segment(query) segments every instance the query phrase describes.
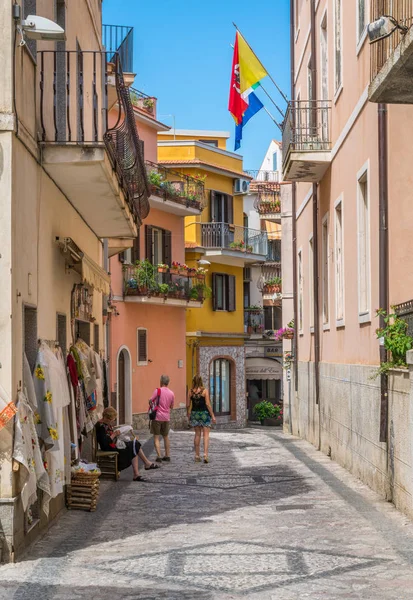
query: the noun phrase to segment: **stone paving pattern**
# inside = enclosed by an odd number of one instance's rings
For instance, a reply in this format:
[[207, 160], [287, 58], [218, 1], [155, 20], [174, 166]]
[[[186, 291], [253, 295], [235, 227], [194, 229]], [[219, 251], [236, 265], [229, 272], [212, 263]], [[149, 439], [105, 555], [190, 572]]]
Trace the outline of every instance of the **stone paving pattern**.
[[[326, 599], [413, 600], [413, 524], [339, 466], [305, 442], [271, 429], [263, 429], [211, 433], [211, 464], [194, 464], [192, 450], [193, 434], [189, 432], [171, 433], [172, 462], [153, 472], [145, 473], [147, 483], [132, 483], [130, 471], [124, 472], [119, 482], [102, 482], [100, 499], [96, 513], [65, 511], [47, 534], [32, 547], [18, 564], [0, 566], [0, 600], [74, 600], [81, 598], [104, 600], [153, 600], [204, 600], [241, 598], [271, 600]], [[151, 453], [153, 443], [148, 440], [144, 447]]]

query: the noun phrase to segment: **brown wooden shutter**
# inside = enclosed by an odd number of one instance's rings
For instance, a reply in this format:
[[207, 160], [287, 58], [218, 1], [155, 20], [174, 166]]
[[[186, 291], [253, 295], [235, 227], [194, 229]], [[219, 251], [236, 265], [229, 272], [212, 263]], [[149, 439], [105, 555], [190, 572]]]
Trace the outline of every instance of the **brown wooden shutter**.
[[172, 258], [172, 236], [170, 231], [164, 230], [162, 233], [163, 260], [163, 264], [164, 263], [168, 265], [171, 266]]
[[211, 222], [217, 222], [217, 218], [215, 202], [216, 192], [211, 190], [210, 193], [210, 214]]
[[140, 229], [138, 229], [138, 234], [136, 238], [135, 238], [133, 242], [133, 246], [131, 250], [131, 260], [132, 264], [133, 264], [140, 260]]
[[234, 223], [233, 208], [233, 197], [227, 194], [226, 199], [226, 205], [227, 219], [227, 223], [232, 224]]
[[236, 309], [236, 277], [232, 275], [228, 275], [228, 311], [233, 313]]
[[217, 309], [217, 275], [218, 274], [214, 273], [212, 275], [212, 294], [213, 310], [216, 311]]
[[145, 329], [139, 329], [138, 332], [138, 362], [147, 362], [147, 330]]
[[145, 225], [145, 239], [146, 259], [151, 263], [153, 263], [153, 241], [152, 230], [153, 230], [152, 226]]

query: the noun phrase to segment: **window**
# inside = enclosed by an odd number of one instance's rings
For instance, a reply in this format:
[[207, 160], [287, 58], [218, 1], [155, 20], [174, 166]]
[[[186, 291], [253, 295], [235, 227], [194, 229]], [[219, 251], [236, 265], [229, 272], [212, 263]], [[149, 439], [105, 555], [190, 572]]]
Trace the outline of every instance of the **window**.
[[100, 333], [99, 324], [94, 324], [94, 351], [97, 353], [99, 353], [100, 348], [99, 333]]
[[171, 232], [169, 231], [146, 225], [145, 230], [146, 258], [150, 262], [155, 265], [162, 263], [169, 265], [171, 265], [172, 257], [171, 238], [172, 240]]
[[328, 249], [329, 239], [328, 220], [329, 216], [327, 212], [324, 218], [322, 224], [322, 282], [323, 304], [323, 324], [328, 326], [329, 322], [329, 267], [328, 263], [329, 255], [329, 247]]
[[243, 285], [244, 301], [244, 309], [248, 308], [249, 307], [251, 302], [250, 297], [250, 282], [244, 281]]
[[216, 415], [229, 415], [231, 412], [231, 364], [229, 360], [225, 359], [217, 359], [212, 361], [210, 367], [210, 397], [213, 410]]
[[302, 333], [303, 331], [303, 269], [302, 252], [303, 251], [299, 250], [298, 255], [298, 308], [299, 328], [299, 332]]
[[91, 335], [90, 330], [90, 323], [85, 321], [77, 320], [75, 320], [75, 341], [79, 338], [83, 340], [86, 344], [90, 346], [91, 341], [90, 340]]
[[264, 306], [264, 327], [265, 331], [276, 331], [282, 327], [282, 308], [275, 306]]
[[310, 329], [314, 329], [314, 259], [313, 238], [312, 234], [309, 240], [309, 319]]
[[137, 366], [146, 366], [148, 363], [148, 355], [147, 332], [147, 328], [137, 328]]
[[370, 320], [370, 244], [369, 221], [369, 191], [368, 168], [366, 165], [358, 174], [358, 281], [359, 303], [359, 322], [366, 322]]
[[213, 291], [213, 311], [223, 311], [234, 312], [236, 309], [236, 278], [232, 275], [213, 273], [212, 277]]
[[335, 37], [334, 35], [335, 43], [335, 91], [336, 95], [340, 90], [342, 85], [342, 15], [342, 0], [334, 0], [334, 21]]
[[278, 167], [278, 159], [277, 152], [274, 152], [272, 156], [272, 169], [273, 171], [277, 171]]
[[32, 371], [34, 370], [38, 348], [37, 319], [37, 309], [29, 306], [24, 306], [23, 311], [23, 318], [24, 330], [23, 334], [24, 346], [24, 351]]
[[341, 198], [336, 202], [335, 211], [335, 287], [336, 309], [336, 321], [341, 325], [344, 318], [344, 260], [343, 245], [344, 241], [343, 232], [343, 211], [342, 200]]
[[66, 358], [67, 348], [67, 318], [65, 314], [59, 314], [59, 312], [56, 316], [56, 338], [62, 351], [64, 358]]
[[234, 220], [233, 217], [233, 200], [232, 196], [211, 190], [210, 203], [211, 221], [217, 223], [227, 223], [232, 224]]
[[357, 4], [357, 43], [364, 41], [364, 35], [367, 30], [367, 11], [366, 0], [356, 0]]

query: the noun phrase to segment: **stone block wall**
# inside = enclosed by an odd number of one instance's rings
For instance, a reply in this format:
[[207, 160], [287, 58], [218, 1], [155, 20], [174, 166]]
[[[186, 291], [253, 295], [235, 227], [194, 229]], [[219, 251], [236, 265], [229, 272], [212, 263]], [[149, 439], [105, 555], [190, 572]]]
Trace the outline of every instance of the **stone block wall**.
[[[171, 428], [174, 430], [183, 430], [188, 428], [188, 421], [187, 417], [186, 408], [180, 408], [171, 410]], [[149, 428], [149, 421], [147, 413], [137, 413], [132, 416], [133, 421], [132, 422], [133, 428], [136, 430], [144, 430]]]

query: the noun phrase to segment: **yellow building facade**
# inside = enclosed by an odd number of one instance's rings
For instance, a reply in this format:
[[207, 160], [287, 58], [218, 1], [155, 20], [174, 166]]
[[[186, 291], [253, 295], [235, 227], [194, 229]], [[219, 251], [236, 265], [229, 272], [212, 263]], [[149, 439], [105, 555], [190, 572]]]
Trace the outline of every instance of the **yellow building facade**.
[[218, 424], [227, 427], [243, 427], [246, 422], [245, 355], [244, 341], [245, 335], [243, 305], [244, 267], [264, 260], [267, 252], [266, 234], [244, 227], [243, 199], [250, 178], [244, 173], [242, 157], [226, 150], [226, 144], [229, 134], [224, 132], [176, 130], [158, 135], [158, 161], [184, 173], [205, 180], [206, 195], [201, 216], [185, 218], [185, 230], [186, 264], [193, 268], [205, 268], [205, 302], [200, 310], [187, 309], [187, 387], [191, 387], [192, 378], [197, 372], [201, 375], [209, 392]]

